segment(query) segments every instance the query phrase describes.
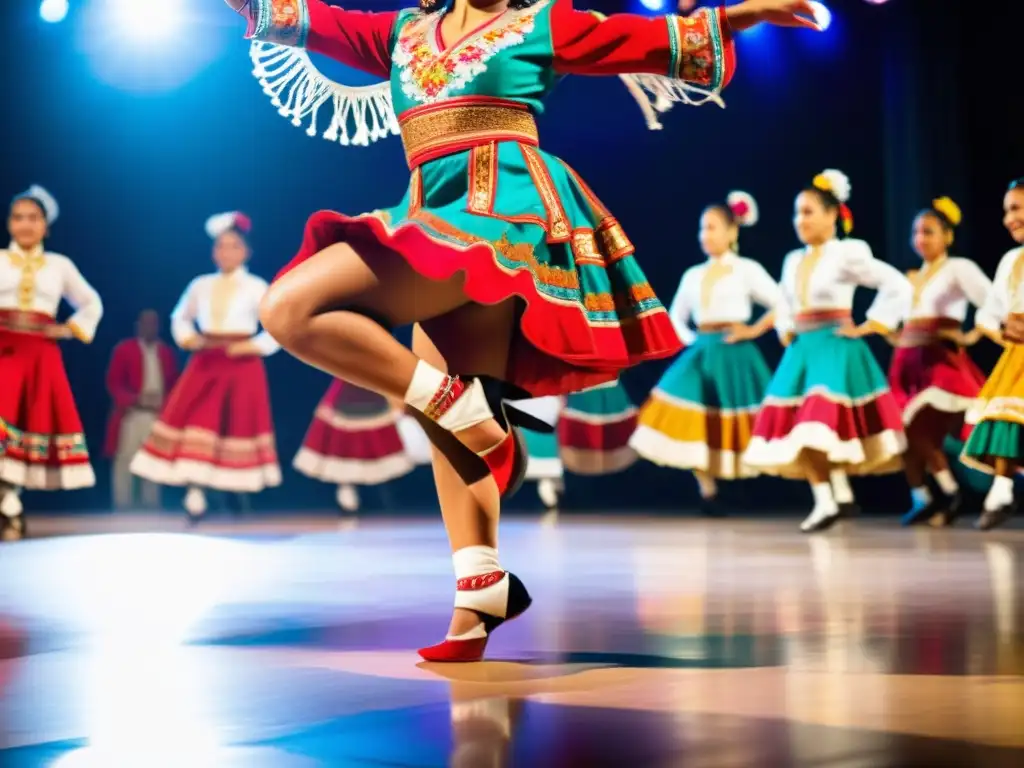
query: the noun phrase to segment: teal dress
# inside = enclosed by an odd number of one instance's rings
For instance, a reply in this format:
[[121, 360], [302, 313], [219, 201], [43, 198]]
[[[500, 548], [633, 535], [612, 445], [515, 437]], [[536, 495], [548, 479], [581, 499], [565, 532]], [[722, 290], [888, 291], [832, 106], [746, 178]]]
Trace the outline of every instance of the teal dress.
[[[621, 370], [645, 360], [672, 356], [681, 346], [670, 321], [635, 258], [633, 245], [618, 221], [569, 165], [539, 148], [534, 117], [562, 75], [646, 73], [688, 82], [715, 91], [726, 85], [735, 67], [731, 34], [719, 9], [702, 9], [689, 17], [618, 14], [605, 19], [572, 8], [571, 0], [541, 0], [525, 8], [507, 10], [458, 40], [444, 40], [440, 30], [445, 11], [404, 10], [396, 13], [348, 12], [316, 0], [254, 0], [241, 12], [249, 18], [249, 37], [282, 45], [302, 47], [390, 81], [390, 95], [412, 176], [403, 199], [390, 208], [353, 216], [322, 210], [308, 221], [301, 249], [287, 269], [330, 245], [347, 241], [370, 263], [386, 250], [399, 254], [419, 275], [442, 281], [461, 274], [469, 302], [492, 305], [515, 297], [521, 307], [505, 378], [536, 396], [563, 394], [615, 380]], [[458, 329], [443, 318], [427, 329], [442, 353], [459, 343]]]

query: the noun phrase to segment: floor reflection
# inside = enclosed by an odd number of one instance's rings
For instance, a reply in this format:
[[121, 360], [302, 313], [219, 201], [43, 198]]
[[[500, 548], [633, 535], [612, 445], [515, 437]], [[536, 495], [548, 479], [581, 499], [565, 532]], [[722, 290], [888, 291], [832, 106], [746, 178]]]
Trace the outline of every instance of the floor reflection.
[[[27, 540], [0, 548], [0, 764], [7, 766], [188, 766], [506, 766], [871, 766], [1018, 765], [1024, 738], [1024, 638], [1020, 625], [1023, 535], [1011, 529], [985, 538], [968, 531], [929, 529], [911, 532], [861, 521], [821, 536], [802, 537], [787, 524], [562, 520], [511, 524], [502, 536], [507, 563], [531, 585], [536, 606], [495, 635], [489, 663], [461, 666], [420, 664], [413, 650], [443, 632], [452, 582], [442, 532], [434, 523], [371, 521], [350, 529], [284, 522], [203, 529], [189, 536], [159, 529], [130, 536], [105, 528], [99, 536]], [[393, 564], [393, 572], [381, 578], [380, 563]]]

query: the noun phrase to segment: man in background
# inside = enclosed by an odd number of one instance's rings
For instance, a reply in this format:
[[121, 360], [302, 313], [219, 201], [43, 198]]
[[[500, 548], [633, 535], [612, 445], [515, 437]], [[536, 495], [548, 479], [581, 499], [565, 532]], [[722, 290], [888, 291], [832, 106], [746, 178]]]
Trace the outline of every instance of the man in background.
[[[108, 424], [105, 454], [112, 459], [112, 490], [115, 510], [129, 509], [137, 506], [134, 492], [136, 479], [130, 471], [131, 460], [149, 434], [159, 414], [166, 396], [172, 389], [178, 374], [178, 367], [174, 351], [159, 338], [160, 318], [155, 310], [148, 309], [141, 312], [136, 323], [136, 337], [122, 341], [114, 348], [106, 377], [107, 389], [113, 401], [113, 408]], [[139, 480], [141, 487], [141, 507], [152, 509], [160, 508], [160, 487], [152, 481]]]

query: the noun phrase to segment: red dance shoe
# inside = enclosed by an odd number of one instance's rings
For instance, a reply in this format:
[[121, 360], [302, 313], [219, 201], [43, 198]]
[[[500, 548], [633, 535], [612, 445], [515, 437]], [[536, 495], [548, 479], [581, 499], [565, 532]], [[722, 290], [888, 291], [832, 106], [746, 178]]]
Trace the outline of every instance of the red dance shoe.
[[[532, 599], [521, 581], [512, 573], [505, 571], [497, 571], [490, 573], [457, 580], [456, 607], [473, 610], [480, 616], [481, 624], [456, 638], [448, 638], [436, 645], [419, 649], [418, 653], [427, 662], [461, 663], [481, 661], [491, 633], [502, 624], [519, 616], [531, 606]], [[503, 609], [498, 610], [499, 615], [473, 607], [477, 605], [493, 608], [497, 595], [493, 592], [499, 589], [503, 580], [507, 586]]]

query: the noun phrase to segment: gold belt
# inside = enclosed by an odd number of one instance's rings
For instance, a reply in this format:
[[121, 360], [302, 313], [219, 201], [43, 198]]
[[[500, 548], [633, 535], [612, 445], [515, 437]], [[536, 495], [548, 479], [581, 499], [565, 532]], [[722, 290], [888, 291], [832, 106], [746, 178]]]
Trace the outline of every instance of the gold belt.
[[486, 97], [461, 97], [434, 104], [417, 107], [406, 111], [398, 119], [408, 164], [411, 170], [431, 160], [491, 142], [512, 141], [536, 146], [539, 142], [535, 120], [528, 107], [518, 102]]

